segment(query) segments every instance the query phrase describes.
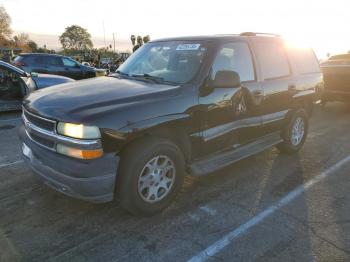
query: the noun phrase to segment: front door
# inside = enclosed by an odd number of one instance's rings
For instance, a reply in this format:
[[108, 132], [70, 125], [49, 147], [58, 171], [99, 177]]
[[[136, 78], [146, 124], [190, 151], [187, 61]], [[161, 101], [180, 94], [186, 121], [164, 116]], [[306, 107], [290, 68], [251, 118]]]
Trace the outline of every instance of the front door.
[[204, 155], [216, 152], [233, 146], [237, 147], [245, 143], [254, 136], [258, 136], [258, 130], [261, 126], [262, 122], [259, 108], [261, 103], [262, 92], [261, 88], [256, 80], [253, 61], [249, 47], [246, 42], [229, 42], [220, 46], [213, 63], [211, 72], [209, 77], [208, 84], [215, 79], [215, 76], [218, 71], [234, 71], [239, 74], [242, 83], [241, 87], [223, 88], [216, 88], [211, 90], [208, 94], [200, 95], [199, 102], [201, 106], [201, 127], [203, 144], [201, 153]]
[[62, 60], [63, 66], [63, 70], [62, 75], [78, 80], [78, 79], [82, 79], [83, 77], [82, 71], [79, 64], [75, 61], [69, 58], [63, 57]]
[[26, 87], [23, 81], [19, 75], [15, 72], [5, 67], [0, 66], [0, 111], [16, 110], [20, 109], [22, 99], [26, 93]]

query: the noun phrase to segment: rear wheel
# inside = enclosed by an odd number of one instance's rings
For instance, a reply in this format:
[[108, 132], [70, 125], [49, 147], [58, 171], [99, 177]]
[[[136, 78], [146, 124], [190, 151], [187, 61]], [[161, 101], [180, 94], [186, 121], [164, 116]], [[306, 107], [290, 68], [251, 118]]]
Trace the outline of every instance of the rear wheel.
[[119, 171], [116, 192], [122, 207], [134, 214], [144, 214], [149, 215], [159, 212], [168, 206], [173, 200], [179, 191], [182, 185], [184, 176], [184, 158], [179, 148], [171, 142], [162, 138], [148, 138], [132, 145], [121, 155], [121, 165]]
[[301, 109], [294, 112], [288, 119], [288, 123], [282, 131], [282, 135], [283, 142], [276, 147], [282, 152], [289, 153], [294, 153], [300, 150], [304, 143], [307, 136], [308, 130], [308, 115], [305, 110]]

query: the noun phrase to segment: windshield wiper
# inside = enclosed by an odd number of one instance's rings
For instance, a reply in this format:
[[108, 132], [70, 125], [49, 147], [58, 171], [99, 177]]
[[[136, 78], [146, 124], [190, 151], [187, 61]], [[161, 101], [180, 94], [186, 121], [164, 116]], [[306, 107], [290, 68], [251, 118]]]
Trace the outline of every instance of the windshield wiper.
[[176, 85], [180, 84], [178, 83], [166, 80], [164, 78], [147, 74], [147, 73], [144, 74], [134, 74], [130, 77], [140, 78], [147, 79], [145, 80], [150, 80], [156, 83], [161, 84]]
[[128, 74], [119, 70], [118, 70], [115, 72], [123, 76], [130, 76]]
[[153, 81], [157, 83], [161, 83], [165, 81], [164, 80], [162, 77], [153, 76], [146, 73], [144, 74], [135, 74], [131, 75], [132, 77], [141, 78], [142, 78]]

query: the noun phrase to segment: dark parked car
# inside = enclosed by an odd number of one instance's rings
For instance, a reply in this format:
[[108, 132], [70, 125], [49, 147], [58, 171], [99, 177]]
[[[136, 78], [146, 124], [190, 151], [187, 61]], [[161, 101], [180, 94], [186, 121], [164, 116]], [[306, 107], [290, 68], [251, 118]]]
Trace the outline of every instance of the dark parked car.
[[322, 88], [323, 84], [318, 62], [312, 50], [288, 48], [280, 37], [248, 33], [237, 35], [175, 38], [153, 41], [144, 45], [127, 60], [113, 76], [73, 83], [61, 88], [52, 88], [31, 94], [24, 102], [23, 126], [20, 133], [24, 158], [38, 177], [51, 187], [67, 195], [95, 202], [106, 202], [117, 198], [123, 207], [134, 213], [144, 213], [149, 214], [160, 211], [169, 205], [181, 187], [186, 172], [195, 176], [205, 175], [273, 146], [277, 146], [281, 151], [289, 153], [297, 152], [302, 146], [307, 136], [308, 124], [316, 91]]
[[321, 63], [321, 67], [324, 77], [325, 88], [324, 93], [322, 100], [322, 103], [325, 104], [329, 101], [338, 101], [350, 103], [350, 54], [343, 54], [337, 55], [331, 57], [325, 62]]
[[27, 72], [35, 72], [39, 73], [60, 75], [68, 77], [76, 80], [90, 78], [105, 75], [105, 70], [97, 69], [89, 66], [83, 65], [69, 57], [53, 54], [43, 54], [30, 53], [26, 54], [22, 54], [18, 56], [14, 59], [13, 64]]
[[27, 73], [20, 69], [12, 65], [2, 61], [0, 61], [0, 111], [4, 111], [15, 110], [21, 109], [22, 99], [28, 94], [32, 91], [46, 87], [50, 86], [74, 81], [75, 80], [65, 77], [52, 75], [32, 74]]

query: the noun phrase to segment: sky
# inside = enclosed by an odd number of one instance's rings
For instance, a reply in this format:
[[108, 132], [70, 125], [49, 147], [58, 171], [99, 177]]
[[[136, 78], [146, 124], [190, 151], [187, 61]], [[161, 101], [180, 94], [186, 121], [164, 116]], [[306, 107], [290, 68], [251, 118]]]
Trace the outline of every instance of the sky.
[[103, 39], [105, 34], [108, 45], [114, 33], [118, 42], [126, 44], [131, 34], [140, 35], [150, 35], [152, 39], [174, 36], [222, 34], [238, 33], [248, 31], [267, 32], [280, 34], [292, 42], [300, 45], [312, 47], [320, 58], [324, 58], [328, 52], [332, 54], [350, 51], [350, 0], [239, 0], [192, 1], [186, 0], [49, 0], [0, 0], [0, 5], [4, 6], [12, 19], [12, 29], [18, 32], [26, 32], [44, 35], [60, 35], [68, 25], [77, 24], [87, 29], [95, 39]]

